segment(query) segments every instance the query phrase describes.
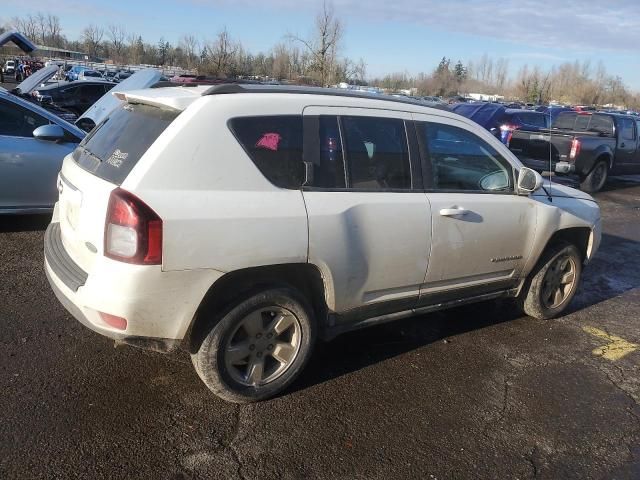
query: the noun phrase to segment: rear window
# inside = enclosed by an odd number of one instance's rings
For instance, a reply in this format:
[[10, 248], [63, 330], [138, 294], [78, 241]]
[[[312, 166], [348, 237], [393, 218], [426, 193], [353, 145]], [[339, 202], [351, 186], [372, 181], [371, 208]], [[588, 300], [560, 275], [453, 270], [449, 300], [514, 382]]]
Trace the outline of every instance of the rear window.
[[613, 121], [611, 117], [607, 115], [595, 114], [585, 114], [573, 112], [561, 112], [551, 126], [556, 129], [578, 131], [601, 133], [608, 135], [613, 135]]
[[146, 105], [138, 105], [126, 104], [116, 110], [104, 121], [91, 131], [74, 152], [73, 158], [82, 168], [107, 181], [120, 185], [143, 155], [173, 120], [178, 116], [179, 112]]
[[548, 116], [545, 116], [545, 114], [537, 112], [520, 112], [516, 115], [519, 117], [523, 124], [528, 125], [539, 127], [543, 128], [548, 126], [547, 121]]
[[574, 126], [576, 117], [576, 112], [568, 112], [566, 113], [560, 113], [555, 120], [552, 125], [553, 128], [561, 129], [572, 130]]
[[302, 159], [303, 145], [303, 138], [302, 115], [283, 115], [281, 116], [269, 116], [239, 117], [230, 120], [229, 126], [235, 136], [256, 166], [267, 179], [276, 186], [281, 188], [296, 189], [300, 188], [304, 180], [304, 167]]

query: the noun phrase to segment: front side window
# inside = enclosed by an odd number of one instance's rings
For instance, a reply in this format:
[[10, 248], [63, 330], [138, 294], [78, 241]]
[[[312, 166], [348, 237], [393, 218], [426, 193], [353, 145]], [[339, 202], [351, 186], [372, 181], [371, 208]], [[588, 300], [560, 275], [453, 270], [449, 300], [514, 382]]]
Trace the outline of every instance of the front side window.
[[626, 118], [622, 118], [620, 122], [620, 129], [621, 127], [620, 138], [623, 140], [632, 141], [635, 139], [634, 132], [634, 123], [632, 119]]
[[229, 125], [233, 133], [250, 158], [263, 175], [277, 187], [291, 189], [299, 189], [304, 181], [304, 168], [302, 156], [303, 148], [303, 138], [302, 115], [282, 115], [280, 116], [263, 116], [241, 117], [231, 119]]
[[406, 134], [403, 120], [399, 119], [372, 117], [345, 116], [341, 117], [343, 132], [344, 146], [346, 153], [349, 187], [355, 189], [377, 190], [394, 189], [411, 189], [411, 174]]
[[513, 177], [511, 165], [489, 144], [469, 131], [450, 125], [419, 122], [417, 126], [418, 134], [431, 167], [432, 188], [436, 190], [482, 192], [508, 192], [513, 191]]
[[43, 125], [47, 125], [50, 123], [46, 118], [34, 113], [29, 110], [11, 102], [0, 100], [0, 135], [8, 136], [27, 137], [33, 137], [33, 131], [37, 128]]

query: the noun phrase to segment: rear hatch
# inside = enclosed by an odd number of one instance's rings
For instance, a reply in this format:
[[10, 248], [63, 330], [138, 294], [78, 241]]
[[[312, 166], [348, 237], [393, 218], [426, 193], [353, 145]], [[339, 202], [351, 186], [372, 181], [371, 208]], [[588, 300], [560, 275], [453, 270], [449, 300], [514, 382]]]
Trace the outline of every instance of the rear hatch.
[[179, 111], [140, 104], [133, 105], [125, 103], [114, 111], [93, 130], [81, 143], [75, 151], [65, 159], [59, 178], [59, 196], [58, 211], [63, 245], [70, 256], [84, 271], [90, 273], [96, 258], [103, 255], [104, 229], [110, 193], [121, 184], [149, 148], [174, 119], [179, 115]]

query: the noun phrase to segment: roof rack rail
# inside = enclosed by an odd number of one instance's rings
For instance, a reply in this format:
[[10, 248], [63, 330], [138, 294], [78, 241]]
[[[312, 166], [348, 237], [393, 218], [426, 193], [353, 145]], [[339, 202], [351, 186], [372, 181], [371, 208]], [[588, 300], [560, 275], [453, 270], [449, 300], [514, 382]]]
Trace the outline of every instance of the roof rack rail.
[[338, 96], [356, 98], [379, 100], [445, 110], [449, 111], [448, 107], [444, 105], [434, 104], [433, 105], [410, 98], [395, 97], [390, 95], [374, 94], [367, 92], [331, 88], [285, 85], [245, 84], [237, 83], [215, 85], [203, 92], [203, 96], [223, 94], [252, 93], [275, 93]]

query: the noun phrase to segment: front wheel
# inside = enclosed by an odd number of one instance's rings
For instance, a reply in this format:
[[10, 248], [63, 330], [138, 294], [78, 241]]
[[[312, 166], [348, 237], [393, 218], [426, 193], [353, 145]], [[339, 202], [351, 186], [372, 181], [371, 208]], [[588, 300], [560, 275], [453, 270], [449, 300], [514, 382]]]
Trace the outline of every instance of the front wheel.
[[549, 319], [559, 316], [568, 306], [576, 293], [582, 273], [582, 259], [578, 250], [574, 245], [562, 242], [551, 246], [544, 252], [535, 268], [526, 282], [518, 299], [521, 307], [526, 314], [537, 319]]
[[297, 291], [290, 288], [275, 288], [255, 293], [238, 302], [212, 327], [196, 353], [192, 355], [192, 362], [201, 379], [215, 394], [228, 401], [243, 403], [267, 399], [283, 391], [301, 372], [311, 354], [315, 340], [316, 330], [313, 313], [306, 300]]
[[580, 187], [584, 191], [590, 193], [595, 193], [601, 190], [604, 186], [608, 178], [608, 173], [609, 169], [606, 161], [598, 161], [596, 164], [588, 175], [581, 179]]

